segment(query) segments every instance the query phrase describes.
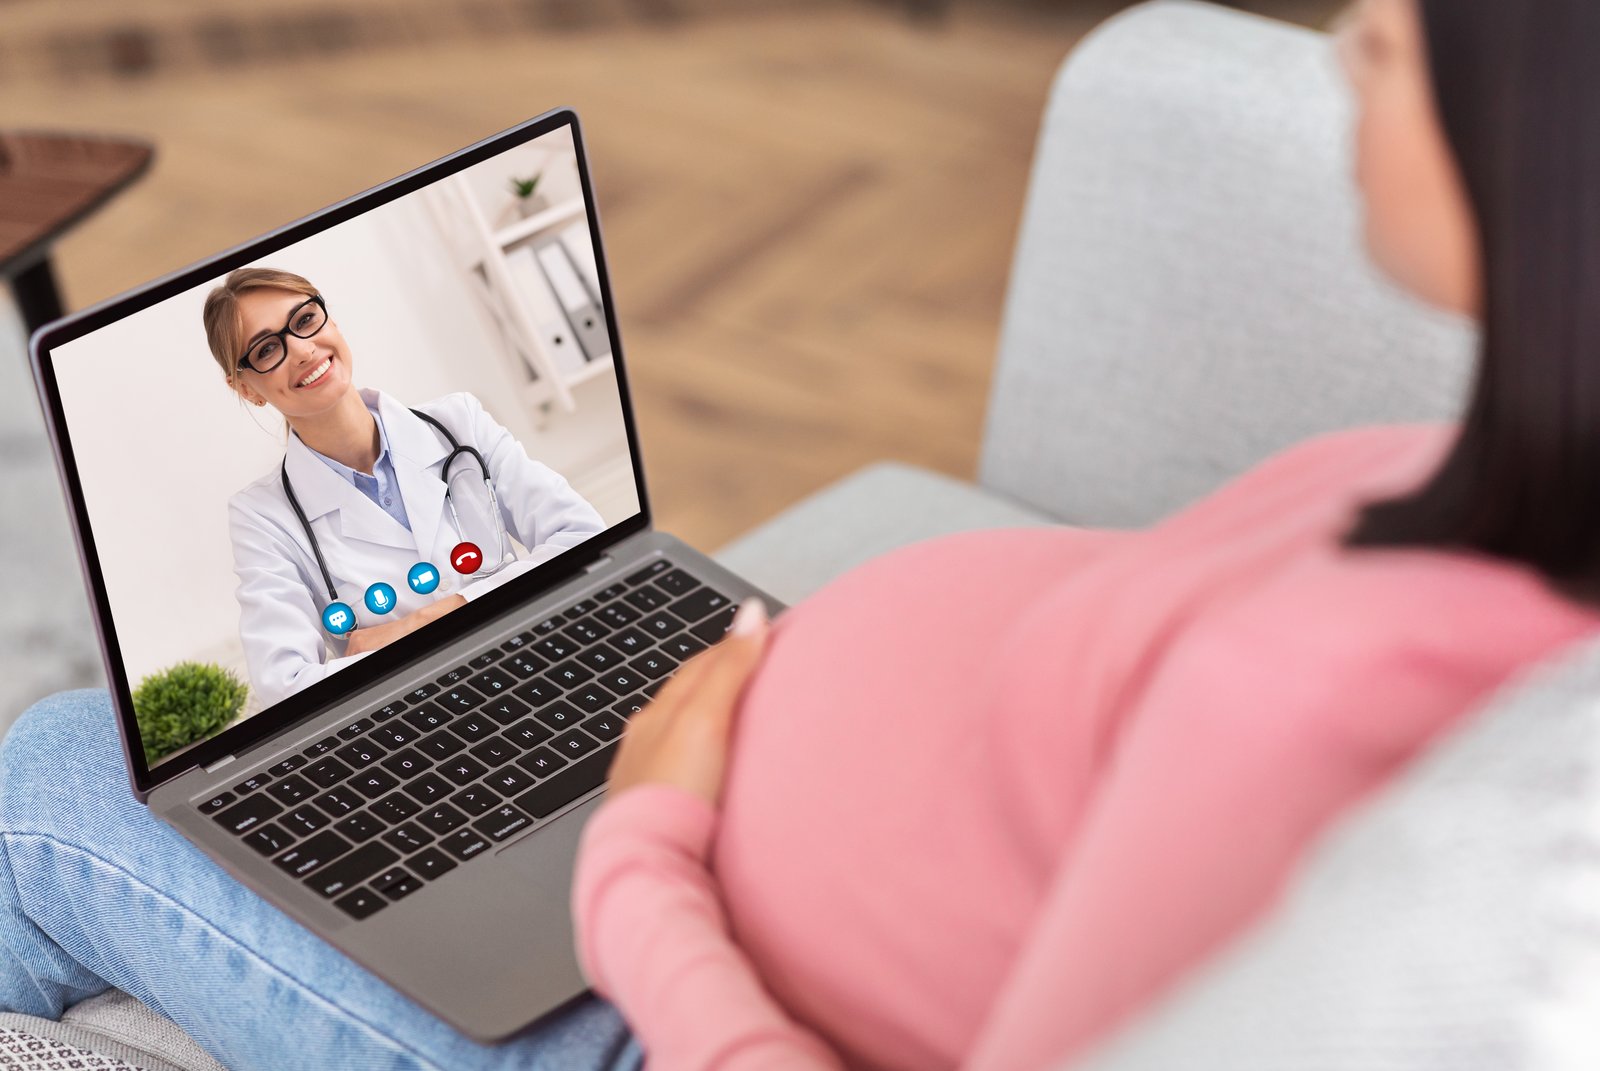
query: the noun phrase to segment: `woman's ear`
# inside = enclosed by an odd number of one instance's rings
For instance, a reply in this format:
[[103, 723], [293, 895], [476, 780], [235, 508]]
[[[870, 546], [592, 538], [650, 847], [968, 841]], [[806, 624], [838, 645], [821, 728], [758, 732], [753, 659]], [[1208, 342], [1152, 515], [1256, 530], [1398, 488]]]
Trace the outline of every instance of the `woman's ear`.
[[265, 400], [252, 388], [233, 377], [228, 377], [227, 383], [242, 399], [257, 407], [261, 407], [266, 404]]

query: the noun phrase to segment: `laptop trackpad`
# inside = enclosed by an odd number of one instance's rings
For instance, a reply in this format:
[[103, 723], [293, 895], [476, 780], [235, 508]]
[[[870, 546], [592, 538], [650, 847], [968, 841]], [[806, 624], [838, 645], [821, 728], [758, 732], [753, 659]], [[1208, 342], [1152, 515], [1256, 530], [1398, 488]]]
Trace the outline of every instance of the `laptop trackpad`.
[[499, 850], [500, 857], [529, 873], [529, 884], [540, 893], [542, 902], [569, 902], [576, 855], [584, 826], [605, 797], [601, 794], [567, 813], [539, 830]]

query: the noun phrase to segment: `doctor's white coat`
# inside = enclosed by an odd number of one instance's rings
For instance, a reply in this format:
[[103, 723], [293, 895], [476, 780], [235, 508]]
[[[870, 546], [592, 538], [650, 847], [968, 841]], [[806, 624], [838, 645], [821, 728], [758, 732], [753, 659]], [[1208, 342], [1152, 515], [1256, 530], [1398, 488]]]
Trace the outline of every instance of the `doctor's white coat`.
[[[522, 446], [468, 393], [451, 394], [416, 408], [440, 421], [462, 445], [476, 448], [484, 457], [508, 535], [529, 552], [485, 577], [462, 576], [449, 567], [449, 551], [461, 541], [446, 503], [442, 465], [451, 448], [437, 431], [387, 394], [363, 390], [369, 404], [376, 398], [410, 528], [410, 532], [290, 434], [285, 460], [294, 491], [320, 547], [340, 600], [357, 612], [358, 628], [388, 622], [456, 592], [471, 600], [603, 530], [600, 515], [553, 469], [529, 458]], [[361, 657], [343, 655], [344, 641], [324, 631], [320, 615], [330, 599], [304, 531], [283, 490], [278, 466], [229, 499], [229, 518], [240, 609], [240, 633], [255, 698], [264, 709]], [[442, 583], [430, 595], [416, 595], [406, 582], [409, 569], [422, 560], [438, 566]], [[365, 607], [365, 590], [379, 580], [395, 588], [397, 605], [390, 615], [374, 615]], [[450, 469], [459, 488], [463, 470], [476, 474], [476, 462], [461, 455]], [[478, 539], [489, 569], [497, 550]], [[483, 512], [457, 504], [463, 519]]]

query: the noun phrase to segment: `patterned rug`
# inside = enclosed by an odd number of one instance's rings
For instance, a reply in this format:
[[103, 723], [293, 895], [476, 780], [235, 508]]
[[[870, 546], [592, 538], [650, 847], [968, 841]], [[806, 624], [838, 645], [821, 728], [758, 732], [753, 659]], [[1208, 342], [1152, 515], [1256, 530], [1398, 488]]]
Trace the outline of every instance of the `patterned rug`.
[[53, 1040], [39, 1037], [8, 1028], [0, 1028], [0, 1068], [12, 1071], [143, 1071], [127, 1063]]

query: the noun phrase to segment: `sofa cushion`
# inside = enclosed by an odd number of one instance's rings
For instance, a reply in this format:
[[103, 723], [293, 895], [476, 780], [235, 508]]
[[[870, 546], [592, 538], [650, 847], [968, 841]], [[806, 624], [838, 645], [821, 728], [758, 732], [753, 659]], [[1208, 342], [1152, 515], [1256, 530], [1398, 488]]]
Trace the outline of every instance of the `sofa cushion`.
[[1071, 1071], [1170, 1071], [1174, 1068], [1264, 1071], [1593, 1071], [1600, 1063], [1600, 645], [1589, 640], [1502, 694], [1323, 839], [1274, 914], [1101, 1052]]
[[1108, 21], [1075, 50], [1058, 75], [1043, 122], [1008, 295], [980, 471], [983, 486], [1075, 523], [1106, 527], [1143, 526], [1195, 500], [1266, 457], [1315, 434], [1363, 424], [1449, 418], [1457, 411], [1475, 343], [1470, 324], [1423, 309], [1381, 280], [1362, 251], [1359, 209], [1350, 177], [1350, 106], [1326, 35], [1213, 5], [1166, 0], [1134, 8]]
[[867, 467], [813, 495], [716, 553], [715, 558], [785, 603], [795, 603], [845, 571], [897, 547], [936, 536], [977, 529], [1053, 524], [1055, 519], [963, 482], [906, 464], [878, 463]]

